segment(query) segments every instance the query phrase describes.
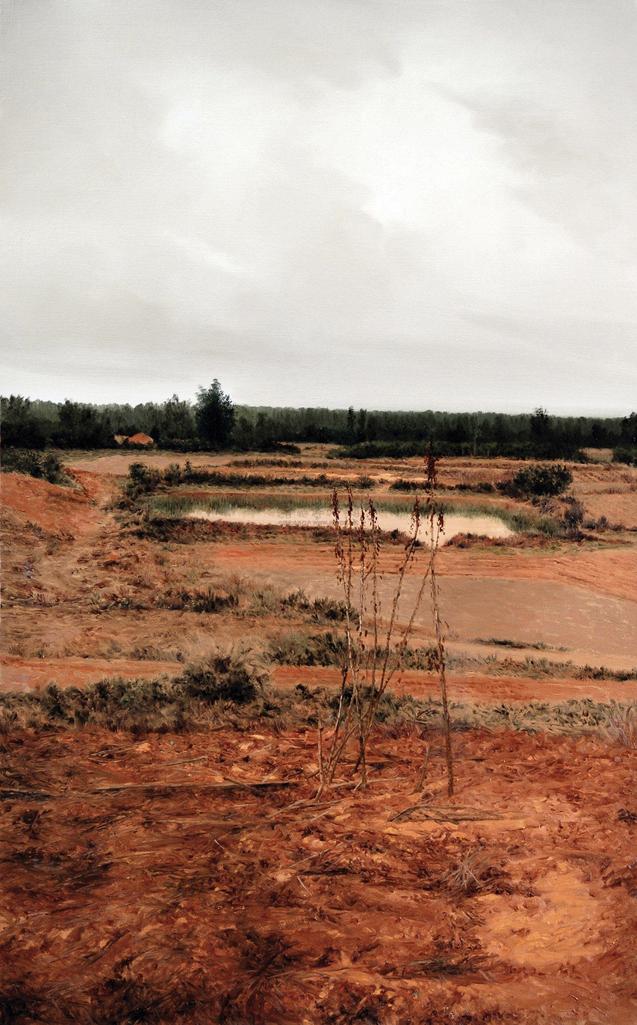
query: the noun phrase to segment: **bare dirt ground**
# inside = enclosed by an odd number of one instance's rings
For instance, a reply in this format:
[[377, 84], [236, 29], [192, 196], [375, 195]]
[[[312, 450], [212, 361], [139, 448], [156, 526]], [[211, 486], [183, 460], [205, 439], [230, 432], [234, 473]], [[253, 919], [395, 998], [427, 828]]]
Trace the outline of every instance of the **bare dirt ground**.
[[[613, 529], [589, 530], [581, 541], [527, 534], [504, 545], [478, 539], [439, 551], [442, 612], [448, 624], [449, 686], [452, 702], [498, 711], [540, 702], [549, 725], [534, 735], [504, 728], [455, 732], [458, 792], [446, 797], [441, 739], [432, 727], [391, 721], [374, 735], [369, 787], [355, 791], [345, 767], [336, 786], [317, 800], [317, 731], [310, 725], [222, 712], [206, 729], [135, 730], [65, 722], [5, 721], [0, 735], [3, 896], [0, 924], [0, 1021], [17, 1025], [120, 1025], [124, 1023], [260, 1025], [409, 1025], [632, 1025], [637, 1021], [635, 740], [634, 733], [565, 730], [549, 711], [563, 702], [626, 703], [637, 700], [637, 495], [637, 470], [606, 463], [573, 465], [573, 490], [591, 520], [604, 516]], [[63, 488], [16, 474], [2, 474], [3, 604], [0, 693], [46, 698], [50, 688], [87, 688], [106, 678], [169, 680], [218, 647], [255, 648], [267, 662], [276, 648], [289, 652], [268, 666], [272, 683], [283, 695], [337, 690], [338, 664], [296, 664], [292, 653], [342, 628], [308, 606], [287, 606], [281, 597], [301, 587], [309, 599], [339, 598], [332, 539], [321, 531], [240, 528], [154, 537], [137, 514], [117, 507], [129, 462], [166, 467], [185, 455], [116, 452], [65, 455], [76, 484]], [[270, 476], [369, 474], [376, 498], [401, 498], [388, 487], [395, 478], [423, 475], [418, 461], [329, 462], [322, 446], [307, 446], [298, 465], [274, 466], [265, 457], [191, 456], [192, 465]], [[479, 489], [516, 471], [513, 460], [445, 460], [439, 476], [445, 501], [535, 515], [533, 507]], [[437, 675], [426, 668], [405, 670], [393, 683], [393, 692], [426, 701], [438, 697]], [[384, 549], [383, 608], [389, 608], [401, 546]], [[433, 641], [430, 610], [425, 602], [410, 643], [425, 650]], [[192, 607], [193, 596], [213, 593], [223, 599], [212, 612]], [[297, 485], [278, 490], [328, 501], [328, 491]], [[405, 620], [416, 582], [408, 584], [399, 617]]]
[[[15, 796], [4, 804], [4, 824], [12, 831], [5, 882], [5, 998], [15, 1021], [110, 1022], [408, 1023], [475, 1025], [486, 1022], [630, 1025], [635, 1021], [637, 895], [632, 794], [636, 755], [592, 740], [513, 734], [465, 734], [457, 741], [461, 783], [453, 803], [445, 797], [440, 745], [435, 736], [423, 801], [416, 790], [424, 742], [415, 732], [378, 738], [373, 747], [374, 781], [364, 792], [343, 788], [314, 803], [315, 731], [274, 734], [260, 728], [209, 734], [149, 736], [141, 741], [93, 729], [50, 735], [15, 734], [8, 745], [7, 762]], [[29, 803], [20, 792], [28, 788], [40, 795]]]

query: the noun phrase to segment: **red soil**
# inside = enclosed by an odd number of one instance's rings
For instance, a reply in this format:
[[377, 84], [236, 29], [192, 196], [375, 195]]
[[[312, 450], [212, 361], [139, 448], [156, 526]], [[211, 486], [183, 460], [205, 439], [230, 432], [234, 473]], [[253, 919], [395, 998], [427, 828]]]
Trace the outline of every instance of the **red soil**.
[[[20, 523], [32, 522], [44, 530], [53, 534], [80, 534], [86, 531], [88, 525], [97, 519], [97, 514], [92, 505], [91, 499], [85, 490], [77, 491], [69, 487], [59, 486], [18, 473], [3, 473], [1, 479], [1, 494], [3, 508], [16, 516]], [[92, 475], [78, 475], [79, 479], [93, 481]]]
[[[448, 673], [447, 677], [450, 693], [455, 701], [491, 705], [535, 701], [561, 702], [573, 699], [589, 698], [600, 702], [637, 700], [637, 681], [624, 681], [577, 679], [526, 678], [502, 675], [492, 676], [476, 673]], [[338, 667], [277, 666], [271, 675], [275, 684], [282, 687], [293, 687], [300, 682], [310, 686], [339, 687], [341, 674]], [[439, 697], [440, 687], [437, 675], [420, 671], [403, 671], [391, 684], [391, 691], [399, 695], [410, 694], [419, 699]]]
[[[0, 931], [0, 1021], [6, 1025], [320, 1025], [633, 1025], [637, 1020], [635, 751], [598, 739], [471, 731], [454, 735], [458, 786], [453, 802], [446, 797], [441, 740], [434, 731], [387, 727], [372, 739], [369, 788], [353, 790], [349, 770], [317, 801], [317, 733], [263, 717], [254, 724], [226, 710], [210, 731], [137, 736], [89, 727], [35, 732], [9, 727], [0, 739], [2, 852]], [[38, 689], [50, 681], [81, 686], [105, 676], [153, 676], [180, 671], [170, 654], [202, 658], [217, 644], [262, 643], [288, 631], [316, 632], [326, 627], [264, 613], [209, 615], [157, 609], [152, 602], [169, 590], [216, 587], [238, 570], [253, 585], [337, 595], [331, 546], [301, 534], [181, 545], [142, 539], [110, 509], [116, 479], [140, 453], [85, 457], [73, 472], [78, 489], [63, 488], [4, 473], [4, 689]], [[492, 654], [475, 639], [506, 638], [569, 647], [564, 653], [537, 652], [537, 656], [622, 665], [637, 662], [637, 567], [634, 537], [626, 534], [621, 545], [446, 549], [440, 553], [439, 570], [453, 653]], [[449, 676], [451, 699], [486, 704], [590, 697], [599, 701], [635, 699], [637, 683], [468, 673]], [[613, 519], [612, 508], [636, 515], [635, 473], [602, 465], [573, 468], [576, 493]], [[495, 481], [516, 469], [515, 461], [448, 460], [441, 473], [443, 484]], [[275, 685], [334, 685], [335, 669], [281, 667], [272, 670]], [[437, 681], [428, 673], [408, 672], [394, 689], [424, 697], [437, 695]], [[416, 460], [372, 468], [386, 479], [422, 471]], [[142, 454], [145, 461], [164, 466], [184, 456]], [[227, 457], [193, 456], [193, 464], [225, 465]], [[431, 629], [426, 617], [416, 630], [417, 643], [427, 643]], [[386, 558], [389, 570], [401, 553], [398, 546]], [[422, 796], [417, 787], [430, 754]]]
[[62, 687], [81, 687], [108, 677], [119, 677], [130, 679], [141, 677], [154, 678], [164, 674], [177, 675], [178, 667], [176, 662], [95, 658], [88, 659], [70, 658], [23, 659], [16, 656], [2, 655], [0, 659], [0, 691], [38, 691], [53, 682]]
[[[354, 1021], [392, 1025], [634, 1025], [637, 1013], [637, 919], [633, 789], [637, 755], [588, 739], [470, 732], [455, 739], [458, 789], [451, 806], [446, 794], [440, 741], [430, 735], [431, 752], [424, 795], [415, 792], [426, 743], [416, 732], [373, 740], [370, 787], [354, 793], [347, 783], [315, 803], [316, 731], [271, 733], [261, 726], [256, 730], [133, 738], [94, 729], [10, 737], [5, 757], [9, 782], [1, 812], [9, 870], [3, 874], [2, 990], [11, 1023], [56, 1025], [145, 1021], [160, 1025], [245, 1022], [254, 1025], [348, 1025]], [[288, 783], [287, 789], [248, 787], [262, 780]]]
[[146, 434], [141, 432], [128, 437], [127, 440], [128, 444], [137, 445], [150, 446], [154, 444], [153, 438]]

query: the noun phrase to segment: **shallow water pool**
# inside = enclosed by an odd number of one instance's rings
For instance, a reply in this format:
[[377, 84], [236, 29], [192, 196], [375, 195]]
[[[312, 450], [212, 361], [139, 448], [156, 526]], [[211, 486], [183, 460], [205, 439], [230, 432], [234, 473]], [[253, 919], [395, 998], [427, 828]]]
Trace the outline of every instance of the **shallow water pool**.
[[[331, 509], [321, 506], [293, 507], [280, 505], [252, 506], [247, 503], [209, 502], [204, 505], [195, 505], [183, 514], [187, 518], [248, 524], [282, 526], [332, 527], [333, 521]], [[506, 538], [514, 533], [503, 520], [494, 515], [446, 513], [444, 517], [444, 530], [439, 543], [444, 544], [459, 533], [469, 533], [490, 538]], [[387, 533], [396, 530], [409, 535], [411, 527], [411, 513], [381, 508], [377, 509], [379, 528]], [[422, 521], [419, 536], [423, 541], [427, 539], [428, 521]], [[361, 515], [359, 510], [355, 518]]]

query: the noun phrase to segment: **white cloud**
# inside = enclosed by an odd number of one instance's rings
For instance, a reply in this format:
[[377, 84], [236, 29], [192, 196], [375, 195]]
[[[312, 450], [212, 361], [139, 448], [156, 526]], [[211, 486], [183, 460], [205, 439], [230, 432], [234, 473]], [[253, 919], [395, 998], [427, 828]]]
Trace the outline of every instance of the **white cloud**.
[[6, 315], [6, 389], [47, 397], [135, 400], [194, 390], [216, 375], [240, 402], [456, 408], [572, 408], [625, 411], [634, 406], [637, 297], [634, 116], [637, 10], [621, 0], [603, 9], [593, 2], [542, 4], [512, 0], [420, 4], [405, 0], [226, 0], [209, 5], [192, 0], [60, 0], [11, 6], [5, 38], [5, 259], [0, 286]]

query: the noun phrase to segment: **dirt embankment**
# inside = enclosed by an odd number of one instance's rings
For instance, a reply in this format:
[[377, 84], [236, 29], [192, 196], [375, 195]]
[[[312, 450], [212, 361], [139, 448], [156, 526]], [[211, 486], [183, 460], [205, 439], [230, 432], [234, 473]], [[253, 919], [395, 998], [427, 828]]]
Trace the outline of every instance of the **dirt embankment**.
[[20, 473], [3, 473], [0, 482], [0, 489], [3, 512], [13, 517], [14, 524], [33, 524], [52, 535], [81, 536], [100, 518], [95, 505], [95, 495], [102, 493], [102, 484], [91, 475], [77, 475], [77, 488], [58, 486]]

